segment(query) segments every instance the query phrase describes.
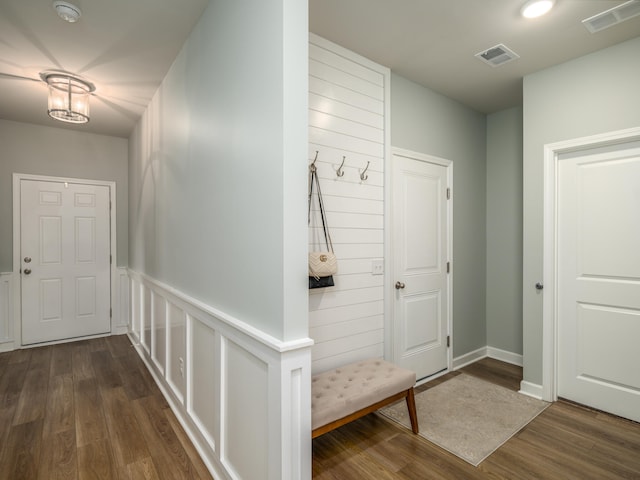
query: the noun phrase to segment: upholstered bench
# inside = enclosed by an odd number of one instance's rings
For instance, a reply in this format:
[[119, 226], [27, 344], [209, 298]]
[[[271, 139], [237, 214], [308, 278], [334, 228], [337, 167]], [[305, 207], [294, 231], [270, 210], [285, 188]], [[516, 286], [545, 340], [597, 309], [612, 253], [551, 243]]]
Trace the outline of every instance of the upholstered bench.
[[313, 376], [312, 381], [312, 439], [405, 397], [413, 432], [418, 434], [418, 427], [413, 389], [416, 379], [415, 373], [380, 359], [371, 359], [351, 364]]

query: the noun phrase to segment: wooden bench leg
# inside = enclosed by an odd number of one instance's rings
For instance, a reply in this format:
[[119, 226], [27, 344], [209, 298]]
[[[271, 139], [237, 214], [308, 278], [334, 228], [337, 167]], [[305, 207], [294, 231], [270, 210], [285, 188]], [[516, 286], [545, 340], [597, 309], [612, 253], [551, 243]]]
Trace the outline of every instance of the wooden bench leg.
[[417, 417], [415, 400], [414, 393], [414, 388], [412, 387], [407, 391], [406, 402], [410, 419], [412, 430], [414, 434], [418, 434], [419, 430]]

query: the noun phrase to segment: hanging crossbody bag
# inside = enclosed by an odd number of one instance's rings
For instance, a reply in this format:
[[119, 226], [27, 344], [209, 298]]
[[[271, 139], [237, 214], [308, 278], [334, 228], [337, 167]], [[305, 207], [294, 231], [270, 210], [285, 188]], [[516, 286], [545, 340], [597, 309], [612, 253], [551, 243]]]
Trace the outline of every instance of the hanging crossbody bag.
[[310, 226], [311, 220], [311, 206], [313, 198], [314, 183], [316, 188], [326, 247], [325, 251], [315, 251], [309, 252], [309, 266], [308, 270], [309, 278], [309, 288], [320, 288], [330, 286], [334, 286], [333, 275], [337, 273], [337, 260], [333, 250], [333, 247], [327, 223], [326, 215], [322, 198], [319, 179], [318, 179], [316, 167], [313, 163], [310, 167], [309, 182], [308, 213], [308, 223]]

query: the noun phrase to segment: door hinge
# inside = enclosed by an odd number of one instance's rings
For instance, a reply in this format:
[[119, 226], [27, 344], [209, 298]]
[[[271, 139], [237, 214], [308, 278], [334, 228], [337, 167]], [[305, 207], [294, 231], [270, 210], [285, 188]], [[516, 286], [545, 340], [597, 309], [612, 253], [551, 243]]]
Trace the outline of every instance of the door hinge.
[[450, 335], [447, 335], [447, 346], [448, 348], [452, 345], [449, 344], [451, 343], [450, 340]]
[[448, 261], [446, 265], [446, 272], [449, 273], [450, 273], [450, 262]]
[[112, 256], [110, 253], [110, 264], [112, 264]]
[[110, 308], [110, 318], [112, 318], [112, 308]]
[[448, 188], [446, 190], [446, 195], [447, 199], [450, 199], [451, 197], [451, 190], [452, 189]]

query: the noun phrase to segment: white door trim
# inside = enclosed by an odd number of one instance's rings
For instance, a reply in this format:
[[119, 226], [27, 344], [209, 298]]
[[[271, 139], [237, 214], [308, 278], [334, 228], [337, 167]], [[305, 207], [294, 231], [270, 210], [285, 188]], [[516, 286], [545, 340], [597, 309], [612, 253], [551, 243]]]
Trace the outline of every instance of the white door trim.
[[559, 163], [561, 154], [611, 145], [640, 141], [640, 127], [583, 137], [544, 145], [544, 194], [543, 217], [543, 293], [542, 372], [542, 399], [546, 401], [558, 401], [558, 388], [557, 381], [558, 377], [557, 364], [558, 359], [557, 288], [557, 255], [557, 235], [558, 231], [557, 220], [557, 184]]
[[[21, 258], [20, 260], [21, 231], [20, 216], [21, 208], [20, 181], [25, 180], [78, 183], [92, 185], [105, 186], [109, 187], [111, 204], [110, 213], [110, 248], [112, 259], [110, 270], [111, 275], [110, 284], [111, 288], [110, 297], [110, 304], [113, 312], [114, 308], [114, 293], [119, 291], [117, 283], [118, 278], [116, 265], [117, 261], [116, 209], [116, 183], [112, 181], [105, 181], [73, 178], [14, 173], [13, 178], [13, 257], [14, 295], [13, 304], [14, 330], [14, 348], [22, 347], [21, 310], [21, 304], [20, 297], [21, 293], [20, 278]], [[112, 315], [111, 322], [111, 332], [115, 328]]]
[[[393, 278], [395, 263], [392, 240], [393, 220], [391, 204], [392, 194], [391, 164], [385, 167], [385, 221], [385, 245], [384, 250], [386, 262], [385, 269], [385, 276], [384, 301], [385, 307], [384, 350], [385, 359], [390, 361], [394, 358], [393, 327], [395, 321], [394, 316], [393, 300], [395, 296], [395, 290]], [[453, 267], [453, 161], [446, 159], [395, 147], [392, 147], [389, 162], [393, 161], [393, 156], [400, 156], [446, 167], [447, 183], [452, 193], [452, 198], [447, 203], [447, 248], [449, 261]], [[453, 268], [447, 277], [448, 286], [447, 311], [447, 331], [451, 338], [451, 345], [447, 352], [447, 372], [453, 369], [453, 328], [452, 324], [453, 272]]]

